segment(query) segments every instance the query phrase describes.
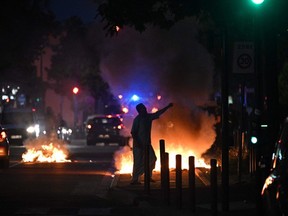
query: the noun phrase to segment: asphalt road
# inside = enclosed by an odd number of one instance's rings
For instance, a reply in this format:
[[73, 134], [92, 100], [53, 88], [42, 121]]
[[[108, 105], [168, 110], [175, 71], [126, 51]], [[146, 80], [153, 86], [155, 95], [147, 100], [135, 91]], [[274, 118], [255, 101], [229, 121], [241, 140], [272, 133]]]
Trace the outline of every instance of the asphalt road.
[[[144, 201], [137, 206], [130, 206], [134, 201], [135, 195], [130, 195], [131, 201], [127, 206], [127, 201], [129, 201], [129, 194], [143, 194], [143, 186], [134, 188], [130, 186], [129, 179], [123, 181], [124, 174], [120, 180], [118, 175], [114, 175], [114, 161], [113, 157], [114, 153], [120, 147], [114, 146], [87, 146], [84, 140], [74, 140], [67, 146], [69, 153], [69, 158], [72, 162], [56, 163], [22, 162], [22, 154], [27, 150], [25, 146], [11, 146], [11, 160], [9, 169], [0, 170], [0, 215], [20, 215], [24, 216], [57, 215], [73, 215], [77, 216], [82, 215], [96, 215], [100, 216], [117, 215], [158, 215], [156, 214], [168, 216], [165, 211], [166, 207], [162, 208], [154, 207], [155, 203], [152, 198], [152, 203]], [[211, 194], [208, 184], [209, 175], [197, 169], [196, 176], [196, 185], [200, 186], [196, 189], [197, 201], [198, 205], [203, 206], [201, 209], [209, 209], [210, 203], [207, 208], [205, 205], [209, 202]], [[231, 187], [231, 202], [235, 203], [239, 203], [246, 206], [251, 203], [253, 187], [251, 184], [236, 184]], [[152, 192], [159, 195], [158, 200], [161, 200], [160, 187], [156, 187], [161, 181], [156, 181], [159, 182], [151, 186], [157, 188]], [[111, 199], [111, 190], [107, 190], [116, 182], [118, 182], [116, 190], [112, 190], [113, 195]], [[173, 179], [173, 172], [171, 172], [171, 179], [170, 185], [173, 189], [175, 182]], [[187, 202], [189, 207], [189, 198], [183, 196], [183, 203]], [[126, 203], [124, 206], [119, 206], [119, 198]], [[171, 195], [172, 204], [177, 196]], [[251, 215], [255, 215], [255, 211], [249, 211]], [[145, 210], [147, 214], [138, 213]], [[184, 190], [183, 195], [189, 195]], [[204, 215], [201, 210], [198, 215]], [[118, 201], [113, 198], [116, 194]], [[250, 215], [246, 211], [245, 215]], [[208, 210], [209, 215], [212, 213]]]
[[113, 203], [103, 198], [113, 180], [114, 176], [113, 153], [118, 147], [112, 146], [108, 147], [100, 146], [86, 146], [84, 140], [77, 140], [68, 145], [70, 162], [60, 163], [39, 163], [31, 162], [27, 163], [22, 161], [22, 155], [27, 149], [23, 146], [11, 146], [11, 160], [9, 169], [0, 170], [0, 183], [1, 187], [0, 194], [0, 215], [80, 215], [81, 211], [85, 215], [95, 215], [95, 213], [104, 212], [102, 215], [105, 215], [105, 209], [112, 207]]

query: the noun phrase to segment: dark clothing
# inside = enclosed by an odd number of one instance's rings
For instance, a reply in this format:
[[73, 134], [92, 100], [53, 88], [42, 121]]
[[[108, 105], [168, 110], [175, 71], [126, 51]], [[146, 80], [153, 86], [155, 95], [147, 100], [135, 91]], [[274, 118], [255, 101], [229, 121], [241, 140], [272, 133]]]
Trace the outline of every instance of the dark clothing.
[[144, 173], [144, 158], [145, 146], [149, 146], [149, 158], [150, 172], [150, 176], [152, 176], [152, 172], [155, 167], [156, 162], [157, 158], [155, 154], [154, 150], [151, 144], [151, 135], [152, 121], [159, 118], [168, 108], [172, 106], [172, 104], [170, 104], [164, 108], [154, 113], [147, 113], [146, 108], [142, 103], [140, 107], [136, 110], [140, 113], [136, 116], [133, 122], [131, 132], [133, 140], [133, 171], [132, 180], [133, 182], [138, 181], [140, 176]]
[[157, 113], [143, 115], [139, 115], [134, 119], [131, 132], [133, 139], [133, 147], [137, 147], [143, 149], [145, 145], [151, 145], [151, 135], [152, 121], [155, 119], [159, 118], [161, 114]]

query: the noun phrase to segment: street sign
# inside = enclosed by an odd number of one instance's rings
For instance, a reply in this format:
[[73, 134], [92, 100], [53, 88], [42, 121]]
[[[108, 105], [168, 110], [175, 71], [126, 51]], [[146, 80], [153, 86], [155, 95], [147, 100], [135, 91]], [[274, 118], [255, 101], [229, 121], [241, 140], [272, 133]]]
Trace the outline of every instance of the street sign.
[[254, 43], [252, 42], [247, 42], [243, 41], [245, 42], [235, 42], [234, 46], [233, 59], [233, 73], [242, 74], [254, 73]]

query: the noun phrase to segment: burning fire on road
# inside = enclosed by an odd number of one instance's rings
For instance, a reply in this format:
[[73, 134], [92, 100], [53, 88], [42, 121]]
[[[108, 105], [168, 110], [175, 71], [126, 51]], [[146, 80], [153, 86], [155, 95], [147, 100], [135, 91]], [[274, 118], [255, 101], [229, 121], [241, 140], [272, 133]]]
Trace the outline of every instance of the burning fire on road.
[[68, 150], [67, 150], [65, 142], [56, 138], [41, 137], [36, 139], [26, 141], [25, 145], [27, 150], [26, 152], [22, 154], [22, 158], [23, 162], [43, 162], [50, 163], [55, 162], [59, 163], [64, 162], [71, 162], [71, 160], [67, 159], [68, 157]]
[[[116, 167], [121, 174], [126, 173], [132, 173], [133, 165], [133, 157], [132, 150], [130, 147], [126, 146], [120, 150], [115, 153], [115, 155]], [[169, 168], [171, 169], [176, 168], [176, 155], [179, 154], [182, 156], [182, 169], [189, 169], [188, 164], [190, 155], [191, 156], [195, 156], [195, 152], [194, 154], [193, 151], [183, 151], [183, 149], [171, 148], [172, 149], [167, 149], [169, 153]], [[207, 168], [210, 169], [210, 165], [205, 163], [204, 159], [195, 157], [195, 167]], [[156, 165], [154, 171], [160, 171], [161, 167], [160, 162], [160, 153], [159, 151], [155, 151], [155, 153], [157, 157]]]
[[[207, 168], [210, 169], [210, 164], [206, 164], [203, 158], [201, 158], [201, 154], [205, 152], [214, 142], [216, 135], [214, 127], [216, 120], [214, 116], [209, 116], [207, 113], [200, 111], [193, 115], [192, 116], [182, 110], [176, 110], [173, 106], [174, 112], [178, 115], [171, 116], [165, 119], [168, 116], [163, 116], [164, 127], [160, 122], [155, 122], [153, 126], [154, 130], [153, 131], [152, 143], [157, 159], [154, 171], [160, 171], [161, 168], [160, 163], [160, 159], [159, 140], [164, 138], [165, 142], [165, 152], [169, 153], [169, 168], [172, 169], [176, 167], [176, 155], [179, 154], [182, 156], [182, 169], [189, 169], [189, 156], [195, 156], [195, 167]], [[114, 153], [115, 167], [120, 173], [132, 173], [133, 163], [132, 143], [130, 143], [130, 147], [127, 146]], [[183, 115], [184, 112], [187, 115]]]

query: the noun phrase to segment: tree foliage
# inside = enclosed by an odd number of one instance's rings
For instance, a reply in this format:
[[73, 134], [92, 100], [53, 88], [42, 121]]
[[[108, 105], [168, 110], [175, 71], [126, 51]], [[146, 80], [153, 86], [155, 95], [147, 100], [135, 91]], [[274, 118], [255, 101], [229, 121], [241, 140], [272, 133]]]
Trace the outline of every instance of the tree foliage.
[[71, 19], [67, 20], [62, 29], [62, 36], [60, 36], [60, 40], [59, 44], [53, 45], [52, 48], [55, 54], [52, 57], [52, 63], [51, 67], [48, 71], [49, 78], [56, 80], [63, 79], [79, 79], [82, 75], [92, 63], [91, 58], [96, 57], [90, 52], [89, 47], [85, 41], [86, 28], [80, 19], [76, 17], [72, 17]]
[[102, 100], [105, 104], [109, 104], [113, 100], [113, 96], [111, 93], [109, 85], [101, 76], [99, 65], [100, 57], [98, 51], [95, 46], [94, 41], [92, 41], [88, 34], [88, 27], [77, 17], [72, 17], [66, 21], [62, 28], [62, 35], [58, 44], [52, 47], [55, 54], [52, 57], [52, 63], [50, 69], [48, 69], [48, 74], [49, 78], [56, 81], [56, 83], [53, 87], [56, 92], [62, 95], [71, 95], [70, 89], [72, 88], [71, 83], [76, 83], [81, 86], [82, 89], [85, 89], [94, 97], [95, 101]]
[[45, 0], [5, 0], [0, 2], [0, 19], [1, 31], [0, 38], [1, 42], [0, 49], [1, 54], [0, 63], [1, 79], [2, 83], [8, 82], [12, 81], [17, 84], [25, 87], [32, 93], [35, 86], [35, 83], [39, 81], [36, 76], [36, 70], [32, 64], [34, 60], [38, 57], [47, 40], [47, 36], [55, 30], [57, 26], [52, 13], [47, 9]]
[[110, 0], [106, 2], [101, 4], [98, 9], [100, 16], [107, 21], [106, 29], [112, 36], [115, 32], [115, 26], [123, 27], [124, 26], [130, 26], [141, 32], [147, 28], [147, 25], [156, 25], [165, 28], [169, 28], [173, 25], [178, 21], [183, 19], [188, 16], [197, 12], [198, 8], [194, 6], [199, 2], [195, 0], [186, 1], [184, 0], [171, 1], [167, 0], [157, 0], [159, 1], [151, 0], [144, 1], [130, 0]]

